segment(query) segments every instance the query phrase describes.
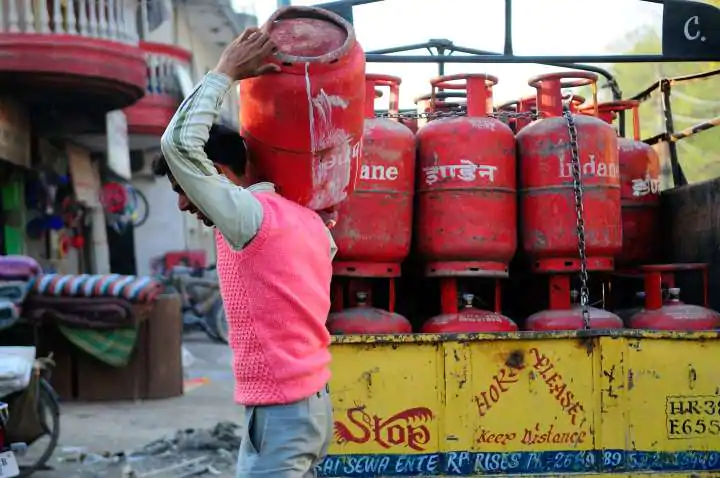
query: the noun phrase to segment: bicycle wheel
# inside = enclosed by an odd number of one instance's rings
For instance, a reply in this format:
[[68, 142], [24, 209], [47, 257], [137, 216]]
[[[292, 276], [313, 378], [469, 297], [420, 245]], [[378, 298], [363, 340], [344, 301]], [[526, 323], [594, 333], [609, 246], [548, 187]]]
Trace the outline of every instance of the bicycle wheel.
[[131, 199], [135, 213], [134, 215], [138, 218], [133, 220], [133, 228], [141, 227], [147, 220], [149, 216], [149, 211], [150, 209], [148, 201], [145, 195], [138, 189], [133, 186], [128, 186], [129, 194], [132, 198]]
[[[34, 473], [43, 469], [55, 450], [57, 446], [60, 434], [60, 409], [55, 392], [46, 380], [41, 378], [38, 391], [38, 415], [44, 428], [46, 433], [40, 438], [33, 443], [29, 445], [26, 455], [18, 460], [20, 465], [20, 477], [29, 477]], [[26, 464], [28, 460], [31, 464]]]
[[228, 344], [228, 325], [227, 318], [222, 299], [218, 298], [212, 310], [206, 319], [211, 330], [212, 328], [214, 339], [224, 344]]

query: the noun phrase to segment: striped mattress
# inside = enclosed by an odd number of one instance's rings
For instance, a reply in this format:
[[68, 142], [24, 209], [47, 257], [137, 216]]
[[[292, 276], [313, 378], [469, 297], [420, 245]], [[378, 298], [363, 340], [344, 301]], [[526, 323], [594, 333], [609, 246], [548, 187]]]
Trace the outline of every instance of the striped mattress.
[[97, 275], [84, 274], [80, 275], [42, 274], [35, 278], [30, 293], [44, 296], [67, 297], [111, 297], [122, 298], [132, 302], [142, 303], [154, 301], [158, 294], [162, 292], [163, 286], [160, 282], [151, 277], [130, 276], [117, 274]]

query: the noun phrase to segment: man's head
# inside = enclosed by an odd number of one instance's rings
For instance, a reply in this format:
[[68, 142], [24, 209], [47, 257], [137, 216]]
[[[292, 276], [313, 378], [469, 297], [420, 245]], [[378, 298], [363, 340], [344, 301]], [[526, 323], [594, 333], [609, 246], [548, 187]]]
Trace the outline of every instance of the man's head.
[[[225, 175], [233, 184], [243, 185], [247, 155], [245, 141], [237, 132], [227, 127], [215, 124], [211, 127], [209, 138], [205, 146], [204, 151], [219, 173]], [[163, 155], [160, 155], [153, 164], [153, 171], [156, 176], [167, 176], [173, 189], [178, 194], [178, 208], [182, 211], [194, 214], [208, 226], [212, 226], [212, 222], [200, 212], [196, 206], [191, 202], [173, 176]]]

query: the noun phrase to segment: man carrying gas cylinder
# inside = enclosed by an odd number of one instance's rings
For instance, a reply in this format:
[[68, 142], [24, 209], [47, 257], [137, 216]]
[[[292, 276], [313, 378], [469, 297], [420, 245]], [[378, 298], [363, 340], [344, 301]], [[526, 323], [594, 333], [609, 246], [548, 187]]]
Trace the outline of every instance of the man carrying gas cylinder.
[[233, 366], [236, 380], [235, 401], [245, 407], [243, 438], [239, 453], [237, 472], [238, 478], [300, 478], [317, 476], [314, 468], [325, 456], [332, 433], [332, 408], [329, 396], [330, 337], [325, 325], [330, 306], [331, 264], [336, 248], [328, 230], [318, 214], [276, 194], [272, 183], [255, 182], [244, 174], [247, 157], [245, 142], [235, 131], [214, 124], [225, 96], [235, 81], [278, 72], [278, 66], [266, 62], [276, 49], [267, 33], [251, 27], [227, 47], [215, 69], [207, 74], [180, 106], [161, 139], [162, 155], [155, 164], [155, 174], [167, 176], [178, 197], [178, 209], [195, 215], [207, 225], [215, 228], [220, 286], [229, 325], [229, 342], [234, 354]]

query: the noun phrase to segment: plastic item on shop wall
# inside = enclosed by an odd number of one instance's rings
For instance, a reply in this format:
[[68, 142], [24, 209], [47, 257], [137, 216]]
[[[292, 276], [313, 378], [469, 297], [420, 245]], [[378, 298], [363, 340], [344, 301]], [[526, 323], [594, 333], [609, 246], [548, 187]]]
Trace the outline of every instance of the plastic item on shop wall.
[[57, 231], [63, 229], [65, 225], [62, 217], [58, 215], [49, 215], [45, 217], [45, 227], [50, 230]]
[[77, 235], [72, 238], [71, 243], [73, 248], [78, 249], [83, 249], [85, 245], [85, 240], [84, 236], [80, 235]]
[[29, 209], [42, 209], [42, 201], [43, 193], [42, 186], [39, 181], [35, 180], [27, 182], [25, 186], [24, 197], [25, 202], [25, 206]]
[[75, 227], [80, 224], [84, 216], [83, 212], [82, 205], [71, 196], [66, 196], [63, 200], [61, 204], [62, 213], [64, 222], [67, 227]]
[[29, 238], [34, 239], [40, 239], [47, 230], [56, 231], [62, 230], [65, 226], [63, 218], [57, 215], [40, 215], [35, 217], [26, 223], [25, 230]]
[[27, 222], [25, 230], [28, 238], [33, 239], [40, 239], [45, 231], [44, 222], [44, 217], [36, 217]]
[[61, 232], [58, 236], [58, 251], [60, 258], [66, 257], [71, 247], [71, 240], [66, 234]]

